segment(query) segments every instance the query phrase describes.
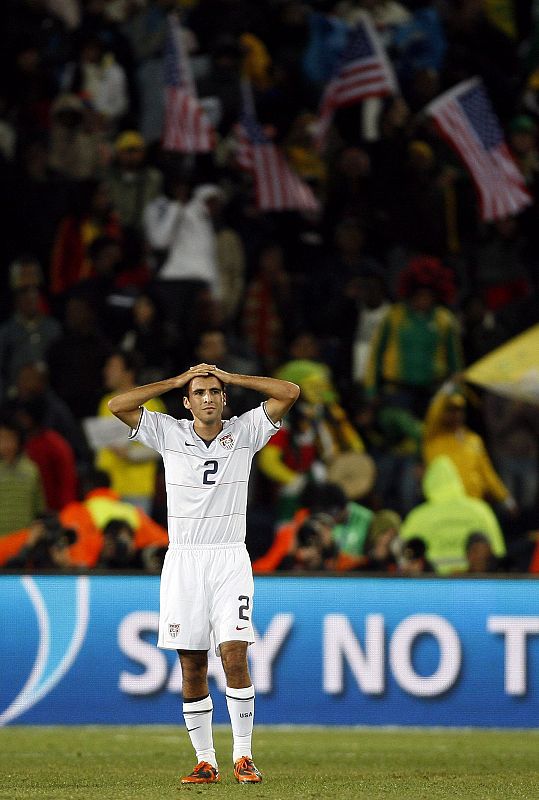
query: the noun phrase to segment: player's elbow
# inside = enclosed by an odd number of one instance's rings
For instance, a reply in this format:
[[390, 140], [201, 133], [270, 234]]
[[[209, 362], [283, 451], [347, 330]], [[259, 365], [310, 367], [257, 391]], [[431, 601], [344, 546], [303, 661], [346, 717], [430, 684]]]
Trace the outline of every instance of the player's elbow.
[[107, 405], [112, 414], [117, 415], [122, 409], [121, 410], [121, 405], [118, 401], [118, 397], [112, 397], [107, 403]]
[[300, 396], [300, 387], [296, 384], [291, 382], [287, 382], [288, 384], [289, 398], [294, 404]]

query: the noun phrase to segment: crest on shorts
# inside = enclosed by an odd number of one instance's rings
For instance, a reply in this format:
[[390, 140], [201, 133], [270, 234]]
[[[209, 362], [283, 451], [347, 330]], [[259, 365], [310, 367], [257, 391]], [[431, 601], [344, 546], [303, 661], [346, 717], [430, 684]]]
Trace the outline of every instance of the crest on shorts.
[[225, 448], [229, 450], [233, 448], [234, 444], [234, 438], [231, 433], [227, 433], [218, 440], [221, 445]]
[[180, 631], [180, 624], [178, 623], [170, 623], [168, 626], [170, 638], [176, 638], [178, 635]]

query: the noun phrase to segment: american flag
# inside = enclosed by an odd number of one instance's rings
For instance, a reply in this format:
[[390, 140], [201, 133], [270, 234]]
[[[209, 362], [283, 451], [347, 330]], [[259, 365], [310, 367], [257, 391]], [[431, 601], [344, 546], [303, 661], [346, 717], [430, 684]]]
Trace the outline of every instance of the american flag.
[[257, 205], [261, 211], [281, 211], [285, 210], [318, 211], [319, 203], [310, 187], [293, 172], [284, 155], [265, 133], [257, 118], [250, 83], [245, 80], [242, 84], [242, 93], [243, 105], [241, 119], [237, 129], [238, 148], [236, 158], [238, 165], [253, 175]]
[[392, 67], [376, 32], [367, 15], [349, 32], [347, 43], [338, 63], [333, 77], [327, 85], [322, 98], [319, 113], [317, 144], [322, 147], [329, 127], [336, 109], [352, 105], [371, 97], [379, 97], [398, 93], [398, 84]]
[[479, 197], [481, 216], [484, 221], [492, 221], [518, 213], [532, 202], [523, 178], [505, 142], [503, 132], [480, 78], [473, 78], [459, 84], [443, 94], [425, 108], [425, 113], [433, 118], [440, 134], [459, 155], [472, 176]]
[[183, 48], [181, 29], [177, 18], [173, 13], [168, 16], [164, 56], [165, 106], [165, 115], [163, 135], [163, 149], [185, 153], [203, 153], [213, 150], [215, 142], [215, 134], [211, 124], [197, 97], [188, 57]]

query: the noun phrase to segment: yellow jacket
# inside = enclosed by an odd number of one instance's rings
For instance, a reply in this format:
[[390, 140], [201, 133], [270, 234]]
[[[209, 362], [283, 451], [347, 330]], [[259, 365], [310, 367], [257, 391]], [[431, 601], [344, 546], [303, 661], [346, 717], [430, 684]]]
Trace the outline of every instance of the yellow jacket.
[[448, 397], [447, 393], [439, 392], [433, 399], [426, 416], [424, 434], [423, 452], [425, 464], [429, 465], [437, 456], [444, 455], [448, 456], [457, 468], [467, 496], [481, 498], [491, 497], [495, 501], [502, 502], [509, 496], [509, 492], [497, 474], [489, 457], [482, 438], [464, 425], [455, 432], [445, 431], [441, 425], [441, 419], [445, 409], [445, 404]]
[[[155, 489], [155, 480], [157, 469], [157, 460], [140, 461], [121, 456], [109, 448], [103, 448], [97, 452], [96, 467], [105, 471], [111, 476], [111, 488], [121, 496], [153, 497]], [[114, 395], [112, 393], [104, 396], [99, 404], [98, 416], [112, 416], [107, 404]], [[166, 412], [165, 406], [158, 397], [143, 404], [149, 411]], [[138, 450], [144, 446], [136, 442], [128, 442], [126, 446], [130, 449], [134, 448]]]

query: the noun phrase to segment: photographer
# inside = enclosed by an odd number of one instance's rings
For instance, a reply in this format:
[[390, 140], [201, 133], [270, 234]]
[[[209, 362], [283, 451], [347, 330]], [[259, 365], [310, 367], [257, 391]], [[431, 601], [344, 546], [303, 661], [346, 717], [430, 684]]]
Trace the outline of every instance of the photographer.
[[137, 549], [135, 545], [135, 531], [124, 519], [111, 519], [103, 529], [104, 543], [97, 567], [103, 569], [140, 570], [159, 575], [167, 548], [159, 546], [149, 546]]
[[339, 549], [333, 540], [332, 533], [335, 521], [329, 514], [319, 513], [311, 516], [301, 525], [296, 534], [296, 546], [286, 559], [287, 563], [284, 568], [300, 571], [322, 571], [335, 569]]
[[25, 545], [18, 553], [6, 563], [6, 567], [11, 568], [37, 571], [42, 570], [50, 570], [61, 571], [73, 569], [68, 549], [76, 540], [76, 533], [71, 529], [63, 527], [57, 515], [52, 512], [44, 512], [34, 519], [29, 528], [29, 534]]
[[140, 557], [135, 547], [134, 540], [134, 530], [127, 522], [121, 519], [114, 519], [109, 521], [103, 530], [104, 542], [100, 557], [96, 568], [113, 569], [141, 569], [142, 565]]

